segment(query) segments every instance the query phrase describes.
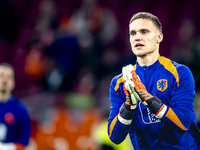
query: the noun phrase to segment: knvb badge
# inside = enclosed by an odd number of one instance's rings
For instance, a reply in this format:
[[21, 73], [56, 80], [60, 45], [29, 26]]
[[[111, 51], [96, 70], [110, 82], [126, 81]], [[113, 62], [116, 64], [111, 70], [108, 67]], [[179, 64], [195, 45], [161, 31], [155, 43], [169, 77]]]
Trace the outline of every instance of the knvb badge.
[[164, 91], [168, 88], [168, 84], [166, 79], [161, 79], [157, 81], [157, 88], [158, 90], [163, 92]]

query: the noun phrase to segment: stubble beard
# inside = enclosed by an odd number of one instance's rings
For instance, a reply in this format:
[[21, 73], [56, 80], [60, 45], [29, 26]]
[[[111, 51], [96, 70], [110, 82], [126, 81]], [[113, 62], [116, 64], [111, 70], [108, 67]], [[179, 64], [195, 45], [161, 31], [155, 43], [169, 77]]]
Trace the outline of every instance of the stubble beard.
[[135, 56], [137, 57], [141, 57], [142, 58], [146, 56], [148, 54], [144, 53], [146, 54], [139, 54]]
[[[148, 52], [144, 52], [142, 49], [141, 52], [137, 53], [138, 50], [137, 50], [134, 52], [133, 48], [134, 49], [134, 47], [132, 48], [132, 50], [136, 57], [140, 57], [141, 58], [145, 57], [148, 54]], [[143, 52], [142, 51], [143, 51]], [[135, 53], [136, 52], [136, 53]]]
[[149, 53], [145, 52], [147, 53], [135, 54], [137, 58], [138, 57], [143, 58]]
[[143, 58], [148, 55], [154, 53], [154, 51], [148, 51], [150, 52], [145, 52], [141, 54], [135, 54], [137, 58], [138, 57]]

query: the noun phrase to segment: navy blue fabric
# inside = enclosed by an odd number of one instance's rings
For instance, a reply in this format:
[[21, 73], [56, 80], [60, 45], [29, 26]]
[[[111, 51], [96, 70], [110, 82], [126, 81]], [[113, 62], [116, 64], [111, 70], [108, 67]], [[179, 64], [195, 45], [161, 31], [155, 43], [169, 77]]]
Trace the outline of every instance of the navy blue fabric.
[[17, 143], [22, 145], [26, 145], [28, 144], [31, 132], [30, 123], [30, 119], [27, 111], [24, 105], [17, 99], [13, 96], [11, 96], [11, 97], [8, 101], [4, 103], [0, 103], [0, 122], [1, 132], [0, 141], [6, 143], [12, 142], [13, 143]]
[[[108, 122], [108, 133], [113, 142], [117, 143], [122, 142], [125, 137], [129, 133], [133, 146], [135, 150], [158, 149], [179, 149], [183, 150], [194, 149], [198, 149], [198, 139], [197, 139], [199, 132], [197, 128], [195, 111], [194, 110], [195, 86], [193, 77], [189, 69], [185, 66], [172, 61], [166, 58], [162, 57], [170, 66], [166, 66], [158, 60], [152, 65], [148, 66], [140, 66], [136, 62], [136, 70], [135, 70], [141, 81], [145, 86], [148, 92], [153, 96], [157, 97], [166, 105], [167, 109], [162, 119], [157, 118], [153, 112], [146, 106], [142, 102], [138, 101], [136, 109], [135, 108], [131, 124], [122, 126], [119, 120], [113, 122], [114, 118], [118, 115], [120, 107], [126, 100], [126, 96], [123, 90], [123, 79], [122, 74], [115, 76], [111, 82], [110, 89], [110, 93], [111, 107], [110, 114]], [[165, 81], [165, 84], [160, 84], [160, 81]], [[169, 71], [167, 68], [176, 68]], [[173, 117], [170, 118], [170, 115], [174, 116], [175, 120], [172, 119]], [[110, 129], [111, 123], [112, 123], [113, 130]], [[176, 76], [176, 70], [178, 75], [178, 79]], [[180, 122], [182, 126], [176, 123]], [[170, 114], [170, 112], [174, 112]]]

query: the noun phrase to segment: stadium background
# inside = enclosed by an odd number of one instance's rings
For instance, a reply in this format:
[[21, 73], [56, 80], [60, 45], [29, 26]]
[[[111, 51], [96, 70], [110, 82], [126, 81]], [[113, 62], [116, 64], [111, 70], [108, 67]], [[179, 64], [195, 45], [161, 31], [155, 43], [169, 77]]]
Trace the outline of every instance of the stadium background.
[[123, 144], [117, 147], [111, 144], [106, 134], [106, 123], [109, 113], [110, 102], [109, 99], [109, 85], [112, 78], [121, 72], [122, 66], [135, 62], [135, 58], [132, 54], [129, 42], [129, 36], [128, 29], [129, 21], [133, 14], [143, 10], [154, 14], [159, 18], [163, 27], [164, 39], [161, 45], [160, 54], [170, 58], [180, 63], [186, 64], [191, 70], [195, 79], [197, 96], [195, 102], [195, 108], [197, 115], [197, 121], [200, 122], [200, 42], [199, 38], [200, 34], [199, 28], [200, 24], [199, 16], [200, 14], [200, 1], [196, 0], [141, 0], [139, 1], [133, 0], [39, 0], [0, 0], [0, 62], [7, 62], [14, 66], [16, 82], [16, 89], [12, 92], [17, 97], [25, 104], [31, 117], [32, 132], [32, 136], [27, 150], [33, 150], [37, 149], [42, 150], [86, 150], [115, 149], [132, 149], [129, 142]]

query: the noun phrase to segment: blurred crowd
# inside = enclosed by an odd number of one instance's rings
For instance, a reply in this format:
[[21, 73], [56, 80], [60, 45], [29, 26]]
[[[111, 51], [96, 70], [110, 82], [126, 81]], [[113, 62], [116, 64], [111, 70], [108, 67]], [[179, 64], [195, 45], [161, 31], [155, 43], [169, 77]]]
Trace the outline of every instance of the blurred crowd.
[[[134, 64], [136, 60], [132, 53], [129, 43], [129, 36], [128, 29], [129, 21], [133, 14], [139, 11], [148, 11], [158, 16], [163, 26], [164, 40], [161, 44], [160, 54], [165, 56], [177, 62], [187, 65], [192, 72], [195, 80], [197, 96], [195, 102], [195, 106], [197, 114], [197, 119], [200, 123], [200, 30], [196, 27], [200, 26], [200, 22], [197, 18], [200, 11], [197, 6], [200, 4], [199, 0], [165, 0], [161, 2], [158, 0], [151, 2], [144, 0], [137, 1], [131, 0], [108, 0], [40, 0], [0, 0], [0, 62], [7, 62], [14, 66], [16, 79], [16, 88], [13, 93], [16, 97], [20, 98], [27, 107], [31, 116], [32, 124], [32, 139], [30, 143], [29, 149], [55, 149], [60, 150], [75, 149], [110, 149], [109, 148], [118, 149], [107, 141], [100, 140], [102, 135], [98, 130], [102, 129], [106, 134], [104, 121], [108, 118], [110, 105], [109, 96], [109, 84], [114, 76], [121, 73], [121, 67], [130, 63]], [[129, 141], [125, 145], [129, 145]]]

